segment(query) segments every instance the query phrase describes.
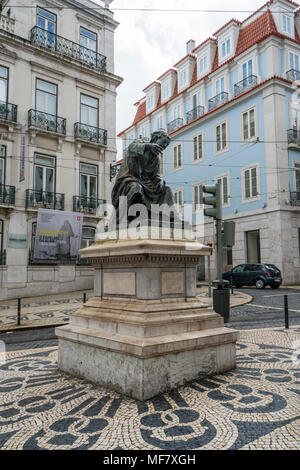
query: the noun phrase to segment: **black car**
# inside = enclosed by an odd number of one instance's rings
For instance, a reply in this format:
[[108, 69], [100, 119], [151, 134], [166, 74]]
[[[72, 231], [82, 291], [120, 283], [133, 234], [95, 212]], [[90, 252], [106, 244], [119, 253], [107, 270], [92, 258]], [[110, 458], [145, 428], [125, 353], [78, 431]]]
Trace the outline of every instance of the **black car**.
[[248, 263], [246, 264], [241, 264], [235, 267], [231, 270], [227, 272], [223, 273], [223, 279], [230, 281], [232, 280], [233, 285], [240, 289], [243, 286], [256, 286], [257, 289], [262, 289], [266, 286], [270, 286], [273, 290], [279, 288], [282, 282], [281, 272], [275, 265], [271, 264], [266, 264]]

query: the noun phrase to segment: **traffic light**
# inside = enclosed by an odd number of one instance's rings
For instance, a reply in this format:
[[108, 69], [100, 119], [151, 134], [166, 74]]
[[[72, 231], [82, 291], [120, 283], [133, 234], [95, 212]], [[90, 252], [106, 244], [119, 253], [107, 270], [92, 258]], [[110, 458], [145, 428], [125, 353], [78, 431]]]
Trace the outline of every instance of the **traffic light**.
[[235, 245], [235, 222], [233, 221], [224, 221], [223, 224], [222, 241], [223, 247], [231, 247]]
[[[213, 217], [214, 219], [221, 220], [222, 218], [221, 195], [220, 186], [219, 182], [214, 185], [203, 185], [201, 189], [200, 203], [212, 206], [213, 207], [204, 208], [204, 215], [209, 217]], [[211, 196], [205, 196], [203, 193], [211, 194]]]

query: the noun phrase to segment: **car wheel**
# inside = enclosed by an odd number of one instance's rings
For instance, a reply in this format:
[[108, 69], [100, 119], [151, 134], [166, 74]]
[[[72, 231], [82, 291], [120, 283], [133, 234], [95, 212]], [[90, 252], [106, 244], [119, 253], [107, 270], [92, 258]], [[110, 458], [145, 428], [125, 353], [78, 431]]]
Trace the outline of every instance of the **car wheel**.
[[256, 288], [259, 289], [264, 289], [265, 287], [265, 282], [261, 279], [257, 279], [255, 283]]
[[281, 286], [277, 285], [271, 285], [271, 288], [273, 289], [277, 289]]

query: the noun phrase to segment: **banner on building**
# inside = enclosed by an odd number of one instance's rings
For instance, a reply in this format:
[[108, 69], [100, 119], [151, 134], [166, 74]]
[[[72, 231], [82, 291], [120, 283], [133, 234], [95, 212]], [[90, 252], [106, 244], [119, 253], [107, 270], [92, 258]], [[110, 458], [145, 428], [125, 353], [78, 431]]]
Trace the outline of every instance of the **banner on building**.
[[24, 181], [25, 177], [25, 138], [26, 126], [24, 125], [22, 125], [21, 130], [21, 134], [20, 151], [19, 178], [19, 182], [20, 182]]
[[38, 208], [38, 214], [34, 250], [34, 259], [39, 260], [44, 260], [63, 261], [68, 262], [68, 260], [76, 259], [78, 255], [78, 250], [80, 249], [82, 230], [83, 215], [80, 213]]

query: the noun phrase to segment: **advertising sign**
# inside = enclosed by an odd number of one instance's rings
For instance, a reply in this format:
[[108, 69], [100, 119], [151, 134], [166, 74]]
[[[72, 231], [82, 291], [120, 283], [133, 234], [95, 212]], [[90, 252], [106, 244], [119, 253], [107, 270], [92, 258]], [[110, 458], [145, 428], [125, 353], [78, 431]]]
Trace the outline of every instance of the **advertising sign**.
[[34, 249], [34, 259], [43, 260], [52, 260], [57, 261], [62, 260], [66, 260], [77, 257], [81, 242], [83, 215], [80, 213], [39, 208]]

